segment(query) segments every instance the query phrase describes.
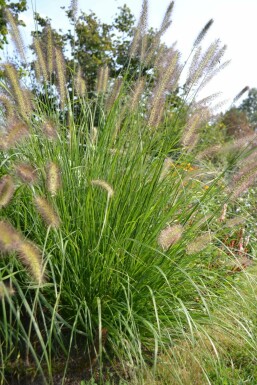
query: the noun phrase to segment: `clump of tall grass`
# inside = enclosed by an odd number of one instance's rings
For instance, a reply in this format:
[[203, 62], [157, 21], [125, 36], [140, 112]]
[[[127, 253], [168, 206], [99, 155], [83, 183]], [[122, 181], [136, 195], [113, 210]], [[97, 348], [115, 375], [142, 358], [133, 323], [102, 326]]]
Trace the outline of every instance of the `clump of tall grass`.
[[[167, 93], [175, 92], [183, 69], [178, 51], [173, 47], [161, 54], [160, 38], [169, 25], [173, 3], [169, 6], [153, 46], [149, 45], [146, 31], [147, 1], [144, 1], [142, 13], [131, 47], [131, 56], [139, 55], [142, 66], [153, 61], [155, 80], [142, 77], [130, 85], [127, 69], [116, 81], [108, 80], [108, 67], [100, 68], [95, 99], [88, 99], [80, 68], [74, 76], [75, 98], [69, 90], [64, 57], [60, 50], [53, 47], [49, 29], [47, 51], [38, 37], [33, 44], [37, 58], [33, 83], [36, 88], [35, 94], [22, 89], [18, 73], [10, 63], [5, 64], [6, 78], [2, 85], [6, 132], [2, 134], [0, 143], [5, 159], [2, 163], [0, 189], [1, 223], [5, 230], [1, 233], [0, 244], [3, 252], [10, 251], [10, 263], [6, 258], [2, 264], [2, 280], [9, 275], [17, 295], [7, 297], [11, 317], [0, 320], [0, 332], [3, 337], [8, 327], [12, 331], [1, 357], [3, 363], [13, 351], [27, 362], [33, 361], [47, 383], [53, 382], [54, 354], [59, 350], [63, 378], [68, 370], [72, 354], [79, 354], [82, 364], [92, 369], [96, 362], [102, 371], [103, 358], [118, 359], [139, 371], [150, 360], [156, 366], [159, 353], [167, 349], [188, 330], [192, 335], [198, 324], [205, 320], [209, 311], [208, 298], [225, 286], [227, 271], [223, 268], [228, 256], [221, 247], [220, 236], [224, 236], [223, 224], [219, 220], [227, 195], [222, 189], [223, 174], [209, 175], [195, 155], [200, 126], [209, 116], [209, 109], [194, 101], [194, 95], [220, 68], [219, 61], [224, 53], [217, 40], [203, 54], [198, 47], [212, 23], [206, 25], [194, 43], [191, 69], [187, 81], [188, 87], [182, 105], [187, 111], [187, 120], [180, 119], [181, 110], [174, 110], [172, 117], [168, 115]], [[57, 108], [47, 102], [44, 106], [36, 93], [43, 83], [46, 94], [55, 87]], [[16, 253], [25, 263], [38, 285], [32, 283], [17, 259], [12, 258]], [[27, 348], [26, 357], [21, 352], [20, 341], [25, 341]], [[17, 230], [6, 223], [7, 217]], [[15, 106], [11, 115], [7, 106]]]

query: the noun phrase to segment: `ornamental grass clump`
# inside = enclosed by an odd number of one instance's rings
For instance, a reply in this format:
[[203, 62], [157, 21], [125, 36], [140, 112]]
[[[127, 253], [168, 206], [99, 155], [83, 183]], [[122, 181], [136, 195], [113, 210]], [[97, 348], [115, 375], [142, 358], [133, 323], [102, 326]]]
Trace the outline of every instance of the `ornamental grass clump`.
[[[44, 42], [42, 35], [35, 38], [33, 47], [36, 58], [29, 94], [22, 88], [19, 74], [12, 65], [6, 64], [6, 80], [2, 85], [3, 93], [10, 84], [10, 100], [14, 105], [12, 121], [7, 111], [5, 122], [6, 131], [1, 138], [2, 157], [0, 191], [1, 220], [0, 235], [1, 252], [15, 253], [32, 273], [27, 275], [15, 258], [8, 262], [6, 258], [1, 261], [2, 280], [10, 279], [14, 284], [16, 294], [7, 297], [11, 315], [0, 320], [0, 338], [4, 341], [6, 330], [11, 330], [5, 349], [0, 350], [2, 363], [10, 357], [21, 357], [20, 368], [35, 368], [47, 384], [54, 384], [54, 373], [65, 379], [70, 367], [75, 374], [74, 363], [93, 372], [95, 367], [103, 382], [103, 366], [111, 361], [127, 375], [128, 367], [138, 374], [150, 363], [154, 372], [160, 355], [185, 335], [194, 338], [194, 331], [206, 322], [214, 305], [214, 298], [226, 289], [227, 277], [223, 262], [227, 255], [221, 245], [226, 229], [219, 219], [223, 208], [228, 199], [226, 192], [225, 170], [210, 173], [196, 154], [202, 126], [208, 121], [212, 110], [195, 99], [195, 94], [220, 67], [219, 61], [225, 53], [216, 40], [205, 53], [197, 49], [211, 24], [207, 25], [196, 40], [188, 62], [190, 71], [184, 93], [173, 104], [182, 71], [188, 68], [181, 63], [179, 50], [161, 45], [161, 37], [170, 24], [173, 2], [169, 5], [155, 39], [150, 39], [146, 30], [148, 2], [144, 0], [140, 19], [130, 47], [131, 61], [139, 63], [133, 74], [130, 65], [119, 70], [119, 74], [115, 79], [106, 65], [98, 69], [98, 80], [93, 91], [86, 91], [86, 84], [80, 85], [80, 79], [87, 79], [87, 71], [74, 61], [74, 69], [66, 60], [60, 48], [54, 48], [52, 29], [48, 24]], [[13, 223], [13, 228], [8, 225], [7, 218]], [[28, 354], [24, 359], [24, 345]]]

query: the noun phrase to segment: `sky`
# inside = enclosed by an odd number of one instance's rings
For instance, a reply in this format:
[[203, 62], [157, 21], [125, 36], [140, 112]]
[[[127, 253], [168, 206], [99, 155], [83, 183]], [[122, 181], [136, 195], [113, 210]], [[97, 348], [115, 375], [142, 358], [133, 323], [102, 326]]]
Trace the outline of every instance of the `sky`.
[[[257, 87], [257, 57], [255, 43], [255, 38], [257, 34], [257, 0], [175, 0], [171, 27], [164, 37], [165, 44], [170, 45], [177, 40], [177, 47], [182, 54], [182, 60], [186, 58], [191, 50], [192, 45], [196, 37], [204, 25], [213, 17], [214, 22], [204, 42], [205, 47], [218, 38], [228, 47], [223, 60], [231, 60], [230, 64], [209, 84], [202, 96], [218, 92], [222, 93], [221, 100], [227, 100], [225, 106], [229, 106], [235, 96], [246, 86]], [[52, 26], [56, 29], [65, 29], [69, 27], [65, 13], [60, 6], [70, 6], [70, 0], [28, 0], [29, 10], [21, 17], [27, 25], [27, 30], [34, 29], [33, 10], [37, 11], [43, 16], [48, 16], [52, 21]], [[126, 3], [137, 18], [140, 16], [141, 0], [78, 0], [79, 9], [85, 12], [94, 11], [103, 22], [111, 22], [117, 12], [118, 7]], [[156, 28], [160, 25], [163, 16], [170, 0], [149, 0], [149, 26]], [[25, 38], [29, 34], [24, 33]]]

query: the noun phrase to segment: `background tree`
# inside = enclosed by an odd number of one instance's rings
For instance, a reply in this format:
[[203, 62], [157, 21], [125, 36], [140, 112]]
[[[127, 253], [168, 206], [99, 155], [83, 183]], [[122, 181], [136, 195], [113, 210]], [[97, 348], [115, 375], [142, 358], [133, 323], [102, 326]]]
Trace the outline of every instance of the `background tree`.
[[233, 107], [224, 114], [221, 119], [221, 122], [225, 125], [226, 129], [226, 134], [230, 137], [236, 138], [240, 138], [250, 134], [253, 133], [253, 129], [250, 123], [249, 122], [247, 115], [245, 111], [238, 108]]
[[14, 2], [10, 0], [0, 0], [0, 49], [2, 50], [4, 46], [4, 44], [8, 43], [7, 36], [8, 34], [7, 23], [5, 15], [5, 8], [7, 8], [11, 10], [15, 18], [17, 23], [21, 25], [25, 25], [23, 21], [18, 19], [19, 14], [27, 9], [27, 0], [19, 0]]
[[257, 128], [257, 89], [255, 88], [250, 89], [250, 90], [247, 98], [245, 98], [239, 107], [239, 110], [244, 112], [246, 115], [251, 125], [254, 130]]

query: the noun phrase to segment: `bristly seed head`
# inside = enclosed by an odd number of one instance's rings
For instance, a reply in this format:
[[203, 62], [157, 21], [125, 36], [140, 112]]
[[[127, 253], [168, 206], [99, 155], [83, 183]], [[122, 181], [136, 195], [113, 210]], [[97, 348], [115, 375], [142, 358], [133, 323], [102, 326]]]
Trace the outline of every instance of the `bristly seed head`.
[[58, 215], [55, 211], [53, 207], [51, 205], [44, 197], [36, 196], [34, 200], [35, 205], [39, 213], [42, 217], [47, 226], [51, 226], [57, 229], [60, 225], [60, 219]]
[[160, 232], [158, 239], [158, 243], [160, 247], [161, 246], [164, 251], [166, 251], [174, 244], [179, 241], [182, 236], [183, 230], [183, 226], [179, 224], [175, 224], [177, 225], [169, 226], [171, 225], [168, 226]]
[[24, 240], [25, 241], [21, 242], [17, 248], [18, 255], [21, 259], [24, 264], [29, 268], [29, 270], [36, 281], [39, 285], [42, 284], [44, 279], [43, 274], [42, 261], [42, 257], [41, 253], [36, 245], [31, 242]]
[[6, 120], [10, 121], [13, 118], [14, 114], [14, 106], [10, 98], [3, 94], [1, 95], [0, 96], [0, 102], [3, 106], [5, 111], [5, 116]]
[[64, 108], [65, 103], [66, 99], [66, 67], [64, 58], [63, 53], [60, 48], [55, 48], [55, 64], [57, 77], [59, 96], [60, 94], [60, 102], [61, 108]]
[[210, 233], [206, 233], [198, 237], [188, 244], [186, 250], [187, 254], [194, 254], [199, 252], [203, 250], [210, 244], [212, 237]]
[[14, 227], [8, 222], [4, 220], [0, 220], [0, 249], [2, 252], [6, 252], [15, 251], [20, 243], [22, 242], [22, 237]]
[[99, 179], [97, 180], [93, 180], [92, 179], [91, 184], [94, 185], [98, 186], [106, 190], [108, 194], [108, 196], [109, 198], [113, 196], [114, 195], [114, 191], [112, 187], [105, 181], [103, 180], [99, 180]]
[[29, 132], [26, 126], [22, 123], [18, 122], [14, 122], [13, 124], [8, 127], [6, 135], [3, 138], [3, 143], [4, 149], [8, 150], [12, 148], [17, 144], [21, 142], [24, 139], [29, 136]]
[[24, 47], [24, 43], [22, 38], [16, 21], [13, 16], [11, 12], [8, 8], [5, 8], [5, 15], [8, 23], [11, 36], [16, 48], [20, 55], [20, 57], [22, 60], [22, 61], [26, 62], [26, 57]]
[[0, 299], [1, 299], [7, 296], [13, 296], [15, 293], [15, 291], [12, 286], [6, 285], [2, 282], [0, 282]]
[[210, 19], [203, 28], [198, 35], [193, 45], [195, 47], [199, 45], [206, 35], [212, 25], [214, 21], [213, 19]]
[[3, 207], [5, 207], [9, 203], [13, 196], [15, 189], [15, 187], [12, 179], [11, 176], [7, 175], [4, 175], [0, 180], [0, 208]]
[[44, 133], [48, 139], [52, 140], [57, 139], [58, 136], [56, 128], [54, 127], [54, 123], [50, 120], [45, 120], [42, 127], [43, 134]]
[[60, 170], [58, 166], [55, 162], [50, 162], [47, 166], [47, 188], [51, 195], [54, 196], [56, 195], [61, 186], [61, 183]]
[[31, 184], [35, 183], [37, 179], [37, 172], [35, 168], [29, 164], [23, 163], [19, 164], [18, 163], [15, 167], [15, 170], [17, 175], [24, 183]]

